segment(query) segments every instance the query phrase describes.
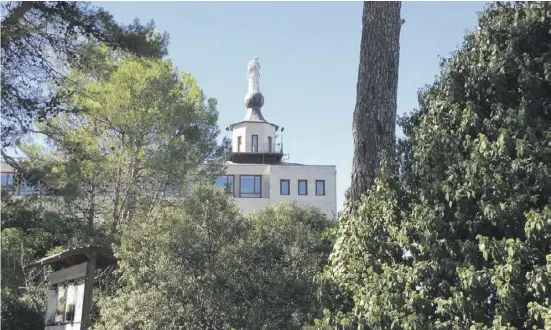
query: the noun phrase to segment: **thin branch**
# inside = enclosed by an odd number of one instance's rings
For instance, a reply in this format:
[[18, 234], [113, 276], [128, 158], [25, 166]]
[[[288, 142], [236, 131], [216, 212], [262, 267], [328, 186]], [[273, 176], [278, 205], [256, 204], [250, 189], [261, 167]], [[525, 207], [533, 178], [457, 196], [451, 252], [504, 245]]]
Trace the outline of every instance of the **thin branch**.
[[2, 28], [5, 28], [11, 25], [13, 25], [17, 24], [22, 17], [30, 10], [33, 8], [36, 2], [34, 1], [23, 1], [3, 20], [1, 24]]

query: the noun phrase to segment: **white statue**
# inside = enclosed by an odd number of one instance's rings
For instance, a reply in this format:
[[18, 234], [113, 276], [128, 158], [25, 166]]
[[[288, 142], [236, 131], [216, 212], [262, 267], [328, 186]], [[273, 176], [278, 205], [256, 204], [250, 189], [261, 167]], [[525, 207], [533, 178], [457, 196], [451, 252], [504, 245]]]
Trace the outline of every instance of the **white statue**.
[[259, 71], [260, 69], [260, 65], [258, 61], [258, 56], [256, 56], [248, 65], [248, 93], [251, 94], [255, 92], [259, 92], [260, 91], [259, 86], [259, 81], [260, 75]]

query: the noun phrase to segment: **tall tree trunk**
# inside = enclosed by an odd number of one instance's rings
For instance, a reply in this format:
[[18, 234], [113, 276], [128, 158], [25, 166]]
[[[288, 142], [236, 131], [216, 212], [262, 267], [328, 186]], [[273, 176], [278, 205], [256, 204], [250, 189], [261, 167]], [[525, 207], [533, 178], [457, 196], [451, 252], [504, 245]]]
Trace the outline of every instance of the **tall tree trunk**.
[[353, 117], [354, 156], [350, 194], [350, 208], [351, 216], [355, 215], [361, 196], [366, 193], [373, 183], [380, 170], [380, 163], [384, 153], [393, 159], [395, 154], [395, 128], [397, 105], [397, 92], [399, 57], [399, 41], [401, 26], [403, 22], [400, 16], [401, 2], [373, 1], [364, 3], [362, 22], [362, 32], [359, 69], [357, 88], [357, 99]]

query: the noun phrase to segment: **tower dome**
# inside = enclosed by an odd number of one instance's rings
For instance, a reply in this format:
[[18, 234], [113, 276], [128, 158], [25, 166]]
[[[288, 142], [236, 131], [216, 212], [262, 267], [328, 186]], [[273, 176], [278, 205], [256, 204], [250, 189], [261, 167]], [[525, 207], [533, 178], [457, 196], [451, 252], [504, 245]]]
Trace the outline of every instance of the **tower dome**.
[[245, 99], [245, 103], [248, 109], [259, 109], [263, 106], [264, 102], [264, 98], [263, 94], [259, 91], [253, 91], [252, 93], [250, 92], [246, 95]]

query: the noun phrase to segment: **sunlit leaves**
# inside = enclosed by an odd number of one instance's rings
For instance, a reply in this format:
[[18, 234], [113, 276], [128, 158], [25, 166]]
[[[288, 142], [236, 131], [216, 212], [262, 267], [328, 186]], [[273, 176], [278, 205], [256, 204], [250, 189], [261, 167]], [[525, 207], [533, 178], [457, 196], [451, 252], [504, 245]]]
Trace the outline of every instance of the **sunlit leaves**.
[[126, 227], [117, 254], [120, 259], [122, 285], [115, 295], [100, 300], [101, 319], [95, 324], [96, 329], [125, 329], [129, 328], [166, 329], [261, 329], [265, 327], [272, 329], [297, 329], [321, 314], [320, 303], [316, 298], [316, 287], [312, 280], [326, 262], [331, 246], [321, 235], [332, 223], [316, 209], [289, 205], [274, 206], [244, 219], [232, 199], [220, 191], [208, 188], [197, 190], [179, 206], [157, 209], [150, 214], [137, 213], [135, 225]]

